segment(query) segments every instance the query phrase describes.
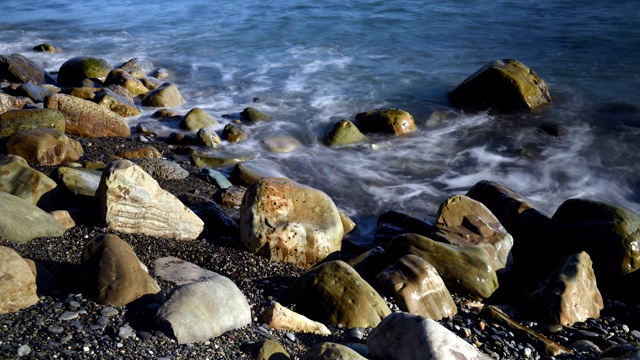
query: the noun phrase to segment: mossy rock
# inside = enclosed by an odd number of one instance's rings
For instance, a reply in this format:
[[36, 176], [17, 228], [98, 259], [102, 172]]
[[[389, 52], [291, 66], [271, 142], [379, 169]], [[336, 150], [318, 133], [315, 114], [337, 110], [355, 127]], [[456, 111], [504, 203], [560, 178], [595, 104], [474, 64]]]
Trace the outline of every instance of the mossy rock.
[[323, 139], [323, 143], [328, 146], [341, 146], [355, 144], [367, 141], [367, 137], [357, 128], [357, 126], [347, 119], [343, 119], [335, 124], [329, 132]]
[[220, 124], [210, 115], [201, 108], [194, 108], [187, 113], [179, 124], [180, 128], [193, 131], [201, 129], [207, 127], [216, 127]]
[[76, 86], [85, 79], [97, 79], [104, 80], [112, 69], [106, 60], [98, 58], [80, 56], [68, 60], [60, 66], [58, 77], [58, 84], [65, 86]]
[[12, 135], [21, 131], [43, 128], [51, 128], [63, 133], [65, 132], [65, 119], [63, 113], [57, 110], [49, 109], [21, 109], [19, 110], [10, 110], [0, 115], [0, 137], [4, 137]]
[[410, 133], [416, 130], [414, 119], [411, 114], [403, 110], [394, 108], [383, 108], [357, 114], [355, 118], [359, 129], [364, 132], [375, 132], [390, 133], [396, 135], [401, 135]]
[[254, 122], [267, 121], [271, 119], [271, 117], [265, 113], [255, 108], [251, 107], [246, 107], [240, 114], [242, 119], [248, 122]]
[[52, 45], [47, 43], [45, 43], [34, 46], [32, 50], [38, 52], [56, 53], [62, 51], [61, 49]]

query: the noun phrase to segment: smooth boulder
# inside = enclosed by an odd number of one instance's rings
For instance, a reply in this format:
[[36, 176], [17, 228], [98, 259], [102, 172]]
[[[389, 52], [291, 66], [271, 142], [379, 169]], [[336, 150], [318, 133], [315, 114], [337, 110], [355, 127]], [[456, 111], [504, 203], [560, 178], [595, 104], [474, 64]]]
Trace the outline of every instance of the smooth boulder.
[[58, 73], [58, 84], [65, 86], [69, 86], [74, 87], [79, 85], [84, 79], [93, 79], [104, 80], [112, 69], [106, 60], [98, 58], [85, 56], [78, 56], [68, 60], [60, 66]]
[[84, 154], [84, 150], [79, 142], [70, 138], [54, 129], [34, 129], [17, 133], [8, 138], [6, 145], [7, 153], [20, 156], [30, 163], [35, 163], [41, 165], [57, 165], [68, 162], [77, 161]]
[[360, 143], [367, 141], [367, 137], [357, 128], [357, 126], [347, 119], [344, 119], [334, 124], [330, 131], [327, 133], [323, 139], [323, 143], [328, 146], [342, 146]]
[[147, 93], [142, 102], [142, 106], [153, 107], [171, 107], [178, 106], [184, 104], [184, 100], [178, 89], [174, 84], [166, 82], [154, 90]]
[[400, 109], [390, 108], [383, 108], [357, 114], [355, 118], [358, 128], [363, 132], [375, 132], [388, 133], [396, 135], [403, 135], [413, 132], [417, 129], [412, 115], [405, 111]]
[[194, 108], [189, 111], [183, 118], [179, 125], [183, 129], [187, 130], [194, 131], [207, 127], [216, 127], [220, 124], [210, 115], [201, 108]]
[[0, 78], [3, 78], [12, 82], [25, 83], [30, 81], [39, 84], [55, 84], [56, 82], [54, 78], [41, 66], [33, 61], [22, 55], [15, 53], [8, 56], [0, 55]]
[[19, 243], [24, 243], [36, 238], [43, 237], [53, 237], [62, 236], [66, 230], [64, 226], [43, 210], [32, 204], [18, 197], [4, 192], [0, 192], [0, 224], [0, 237], [12, 242]]

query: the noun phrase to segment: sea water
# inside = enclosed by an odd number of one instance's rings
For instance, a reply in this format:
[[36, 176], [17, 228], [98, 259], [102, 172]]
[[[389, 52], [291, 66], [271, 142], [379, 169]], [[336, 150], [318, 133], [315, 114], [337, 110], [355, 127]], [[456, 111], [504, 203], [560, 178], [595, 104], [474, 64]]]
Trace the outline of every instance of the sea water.
[[[363, 228], [358, 241], [369, 242], [376, 217], [388, 210], [399, 210], [433, 214], [446, 197], [465, 193], [475, 183], [484, 179], [498, 181], [521, 193], [550, 215], [567, 198], [582, 197], [611, 203], [640, 211], [640, 2], [592, 0], [580, 3], [566, 0], [423, 1], [419, 0], [379, 1], [245, 1], [241, 2], [193, 0], [144, 2], [129, 0], [103, 2], [62, 0], [38, 1], [0, 0], [0, 54], [20, 53], [36, 61], [54, 74], [68, 58], [81, 55], [101, 57], [115, 67], [134, 57], [166, 69], [187, 102], [173, 110], [182, 114], [195, 107], [203, 108], [223, 125], [230, 121], [222, 115], [236, 114], [250, 105], [270, 114], [272, 121], [247, 127], [251, 139], [242, 143], [226, 144], [214, 152], [252, 155], [252, 160], [299, 182], [322, 190]], [[549, 84], [553, 104], [534, 112], [501, 115], [485, 112], [464, 112], [450, 107], [446, 94], [485, 63], [502, 58], [514, 58], [528, 65]], [[339, 119], [353, 119], [357, 113], [383, 107], [398, 107], [413, 114], [419, 131], [409, 136], [374, 135], [369, 143], [343, 148], [326, 148], [320, 137]], [[261, 140], [280, 135], [293, 136], [303, 146], [286, 155], [265, 150]], [[45, 41], [65, 50], [58, 54], [34, 53], [30, 48]], [[150, 123], [154, 109], [145, 108], [141, 116], [126, 119], [133, 126], [140, 122]], [[563, 128], [564, 136], [551, 136], [540, 128], [547, 123]], [[179, 130], [175, 123], [156, 128], [161, 137]]]

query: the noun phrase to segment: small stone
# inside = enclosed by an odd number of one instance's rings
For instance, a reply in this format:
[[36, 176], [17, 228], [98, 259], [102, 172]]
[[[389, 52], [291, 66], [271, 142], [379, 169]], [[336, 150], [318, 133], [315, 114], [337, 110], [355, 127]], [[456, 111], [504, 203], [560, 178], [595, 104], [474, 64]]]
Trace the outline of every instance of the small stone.
[[292, 333], [289, 332], [285, 334], [285, 336], [288, 340], [293, 341], [295, 341], [295, 335]]
[[61, 314], [58, 318], [58, 320], [67, 321], [73, 320], [77, 318], [79, 316], [77, 312], [69, 311], [65, 311], [65, 312]]
[[100, 312], [101, 315], [107, 317], [115, 316], [119, 314], [118, 310], [112, 307], [104, 307]]
[[120, 327], [118, 331], [118, 337], [122, 339], [126, 339], [132, 337], [134, 334], [133, 330], [130, 326], [126, 325], [121, 327]]
[[65, 336], [60, 339], [60, 343], [61, 345], [66, 343], [70, 341], [73, 337], [71, 335], [67, 335]]
[[25, 356], [30, 354], [31, 352], [31, 348], [27, 345], [21, 345], [17, 350], [17, 355], [21, 357], [21, 356]]
[[61, 334], [64, 330], [64, 328], [60, 326], [56, 325], [52, 325], [47, 327], [47, 331], [52, 334]]
[[143, 340], [146, 341], [152, 338], [153, 335], [151, 333], [144, 331], [142, 331], [138, 333], [138, 337]]
[[77, 308], [81, 307], [81, 304], [79, 302], [75, 301], [70, 301], [69, 304], [70, 307]]
[[632, 330], [631, 332], [630, 330], [630, 334], [636, 338], [636, 339], [640, 339], [640, 331], [636, 330]]
[[359, 327], [355, 328], [354, 328], [349, 331], [349, 336], [353, 338], [360, 339], [362, 339], [364, 335], [364, 329]]
[[107, 326], [109, 324], [109, 320], [107, 316], [101, 316], [96, 322], [97, 325], [102, 326]]

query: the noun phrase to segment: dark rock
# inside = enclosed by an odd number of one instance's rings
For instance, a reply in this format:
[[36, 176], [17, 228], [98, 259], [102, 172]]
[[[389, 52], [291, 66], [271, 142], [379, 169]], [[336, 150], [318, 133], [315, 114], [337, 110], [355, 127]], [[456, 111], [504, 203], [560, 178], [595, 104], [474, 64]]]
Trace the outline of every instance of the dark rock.
[[85, 79], [95, 79], [104, 80], [112, 69], [106, 60], [93, 57], [78, 56], [68, 60], [64, 63], [61, 66], [58, 73], [58, 82], [60, 85], [73, 87], [78, 85]]
[[44, 68], [20, 54], [12, 54], [8, 56], [0, 55], [0, 78], [3, 78], [13, 82], [24, 83], [31, 81], [36, 84], [56, 84], [55, 80]]

